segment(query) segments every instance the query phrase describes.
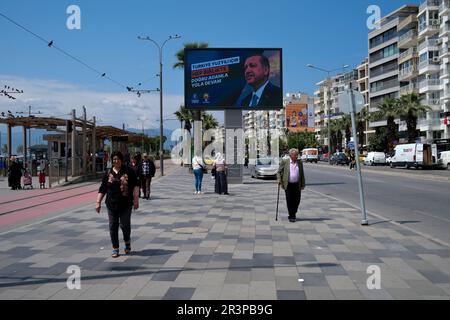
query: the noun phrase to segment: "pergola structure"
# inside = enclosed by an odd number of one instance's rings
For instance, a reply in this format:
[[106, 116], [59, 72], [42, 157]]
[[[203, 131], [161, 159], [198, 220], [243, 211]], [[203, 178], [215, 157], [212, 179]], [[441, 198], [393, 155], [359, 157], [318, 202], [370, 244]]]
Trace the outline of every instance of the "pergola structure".
[[[34, 116], [22, 117], [15, 117], [11, 116], [4, 118], [0, 118], [0, 124], [7, 124], [7, 136], [8, 160], [12, 154], [12, 127], [21, 126], [23, 129], [24, 164], [28, 161], [26, 152], [28, 143], [27, 139], [26, 130], [31, 128], [42, 129], [53, 132], [58, 132], [66, 135], [66, 142], [70, 133], [71, 135], [71, 150], [74, 150], [73, 155], [80, 154], [84, 164], [86, 164], [88, 154], [87, 147], [88, 141], [87, 137], [89, 137], [89, 143], [93, 158], [95, 164], [95, 153], [98, 140], [101, 142], [107, 139], [115, 143], [122, 143], [140, 141], [141, 137], [134, 133], [110, 126], [96, 126], [96, 120], [94, 116], [92, 121], [87, 120], [85, 113], [83, 119], [76, 118], [75, 114], [75, 110], [72, 110], [72, 120], [50, 117], [38, 117]], [[76, 150], [76, 145], [75, 141], [77, 135], [82, 135], [82, 150]], [[75, 156], [72, 156], [72, 176], [75, 176], [78, 170], [75, 170], [76, 165]], [[120, 150], [120, 145], [113, 146], [113, 150]], [[80, 175], [87, 173], [86, 170], [80, 170]], [[81, 127], [81, 131], [76, 129]]]

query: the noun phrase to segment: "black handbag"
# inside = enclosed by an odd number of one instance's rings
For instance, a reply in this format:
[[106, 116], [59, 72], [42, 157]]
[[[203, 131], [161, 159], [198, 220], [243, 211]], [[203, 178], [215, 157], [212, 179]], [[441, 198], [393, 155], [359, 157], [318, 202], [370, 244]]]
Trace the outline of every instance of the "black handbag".
[[214, 178], [216, 175], [216, 169], [214, 166], [211, 170], [211, 174]]

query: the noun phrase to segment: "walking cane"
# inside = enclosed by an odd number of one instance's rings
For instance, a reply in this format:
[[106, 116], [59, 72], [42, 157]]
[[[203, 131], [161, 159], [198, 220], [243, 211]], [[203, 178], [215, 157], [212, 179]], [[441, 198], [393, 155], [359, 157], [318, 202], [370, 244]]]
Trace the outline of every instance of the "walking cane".
[[280, 183], [278, 183], [278, 189], [277, 200], [276, 215], [276, 221], [278, 221], [278, 211], [279, 203], [280, 187]]

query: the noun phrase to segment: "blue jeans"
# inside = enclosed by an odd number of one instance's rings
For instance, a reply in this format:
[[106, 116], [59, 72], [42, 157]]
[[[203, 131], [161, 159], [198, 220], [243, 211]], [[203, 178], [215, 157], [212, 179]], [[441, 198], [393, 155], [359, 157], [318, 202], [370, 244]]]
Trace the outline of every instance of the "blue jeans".
[[195, 178], [195, 185], [196, 191], [201, 191], [202, 182], [203, 176], [203, 171], [200, 167], [200, 169], [195, 169], [193, 170]]

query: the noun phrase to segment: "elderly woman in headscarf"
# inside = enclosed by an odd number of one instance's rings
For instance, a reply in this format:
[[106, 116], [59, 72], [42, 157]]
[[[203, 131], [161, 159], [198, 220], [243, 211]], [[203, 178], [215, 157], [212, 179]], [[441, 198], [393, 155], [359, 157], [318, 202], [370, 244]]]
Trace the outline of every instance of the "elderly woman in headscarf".
[[228, 189], [226, 172], [227, 166], [224, 156], [220, 153], [217, 153], [213, 166], [216, 170], [215, 189], [215, 193], [228, 195]]

